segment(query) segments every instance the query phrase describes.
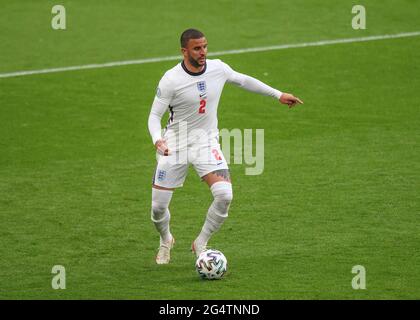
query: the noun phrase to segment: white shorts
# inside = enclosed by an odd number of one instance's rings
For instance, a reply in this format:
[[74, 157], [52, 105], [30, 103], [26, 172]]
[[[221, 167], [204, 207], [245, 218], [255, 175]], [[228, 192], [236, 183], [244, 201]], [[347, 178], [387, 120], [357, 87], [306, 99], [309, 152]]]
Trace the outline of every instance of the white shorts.
[[228, 169], [228, 165], [219, 145], [221, 144], [210, 145], [192, 146], [185, 150], [174, 152], [168, 156], [163, 156], [159, 155], [157, 166], [154, 174], [152, 183], [155, 185], [166, 188], [173, 188], [182, 187], [187, 175], [189, 164], [192, 164], [197, 173], [201, 178], [211, 172], [222, 169]]

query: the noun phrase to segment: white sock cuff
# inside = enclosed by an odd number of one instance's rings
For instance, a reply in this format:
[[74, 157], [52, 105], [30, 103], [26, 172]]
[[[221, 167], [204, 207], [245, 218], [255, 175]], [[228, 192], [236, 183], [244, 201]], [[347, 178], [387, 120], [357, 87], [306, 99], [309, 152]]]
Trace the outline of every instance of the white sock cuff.
[[164, 214], [160, 219], [155, 219], [154, 216], [153, 209], [151, 213], [151, 218], [152, 222], [157, 223], [161, 223], [167, 220], [170, 220], [170, 213], [168, 209], [167, 209]]
[[213, 202], [208, 211], [208, 215], [207, 216], [214, 220], [218, 222], [222, 221], [226, 218], [228, 217], [228, 212], [223, 212], [219, 211], [214, 202]]

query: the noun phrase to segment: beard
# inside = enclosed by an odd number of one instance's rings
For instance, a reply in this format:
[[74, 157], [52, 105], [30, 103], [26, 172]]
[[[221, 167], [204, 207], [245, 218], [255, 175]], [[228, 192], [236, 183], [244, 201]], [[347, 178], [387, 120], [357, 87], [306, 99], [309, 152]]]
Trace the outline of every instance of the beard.
[[[192, 56], [189, 56], [188, 61], [189, 59], [190, 64], [196, 68], [198, 68], [202, 66], [198, 61], [199, 60], [195, 60]], [[204, 61], [206, 58], [207, 57], [204, 57]], [[205, 61], [204, 62], [205, 64]]]

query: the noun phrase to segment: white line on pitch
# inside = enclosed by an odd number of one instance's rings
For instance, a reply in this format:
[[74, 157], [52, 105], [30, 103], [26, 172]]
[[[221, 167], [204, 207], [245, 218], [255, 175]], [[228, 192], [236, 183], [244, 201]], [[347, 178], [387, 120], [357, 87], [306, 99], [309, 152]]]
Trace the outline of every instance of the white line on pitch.
[[[307, 47], [359, 42], [380, 40], [400, 38], [420, 36], [420, 31], [412, 32], [394, 34], [371, 36], [352, 38], [348, 38], [328, 40], [291, 44], [278, 45], [261, 47], [239, 49], [235, 50], [229, 50], [209, 53], [208, 56], [216, 56], [238, 54], [252, 52], [258, 52], [278, 50]], [[6, 73], [0, 73], [0, 78], [4, 78], [29, 75], [51, 73], [75, 70], [94, 69], [127, 65], [142, 64], [166, 61], [180, 60], [182, 56], [168, 56], [166, 57], [161, 57], [132, 60], [120, 61], [97, 64], [91, 64], [76, 66], [62, 67], [46, 69], [21, 71]]]

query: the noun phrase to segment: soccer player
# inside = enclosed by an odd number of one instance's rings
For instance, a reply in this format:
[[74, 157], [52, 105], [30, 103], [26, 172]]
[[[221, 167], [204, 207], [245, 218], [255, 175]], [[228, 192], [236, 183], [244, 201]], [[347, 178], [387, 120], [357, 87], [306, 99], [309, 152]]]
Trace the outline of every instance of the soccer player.
[[[290, 107], [303, 102], [292, 94], [284, 93], [269, 86], [254, 78], [234, 71], [230, 66], [218, 59], [206, 59], [207, 51], [207, 41], [203, 33], [194, 29], [188, 29], [182, 33], [180, 41], [183, 60], [164, 74], [159, 83], [148, 120], [148, 128], [159, 157], [153, 179], [151, 219], [160, 235], [160, 244], [156, 258], [156, 264], [167, 264], [170, 260], [170, 251], [175, 241], [169, 227], [170, 217], [169, 205], [175, 188], [182, 187], [186, 177], [189, 164], [192, 164], [201, 179], [207, 183], [214, 198], [209, 208], [201, 231], [193, 242], [191, 249], [197, 256], [205, 249], [210, 238], [221, 226], [228, 215], [229, 206], [233, 198], [231, 180], [228, 166], [219, 144], [217, 110], [220, 97], [225, 83], [232, 83], [251, 92], [269, 96]], [[161, 119], [165, 111], [169, 111], [169, 118], [163, 134], [161, 132]]]

